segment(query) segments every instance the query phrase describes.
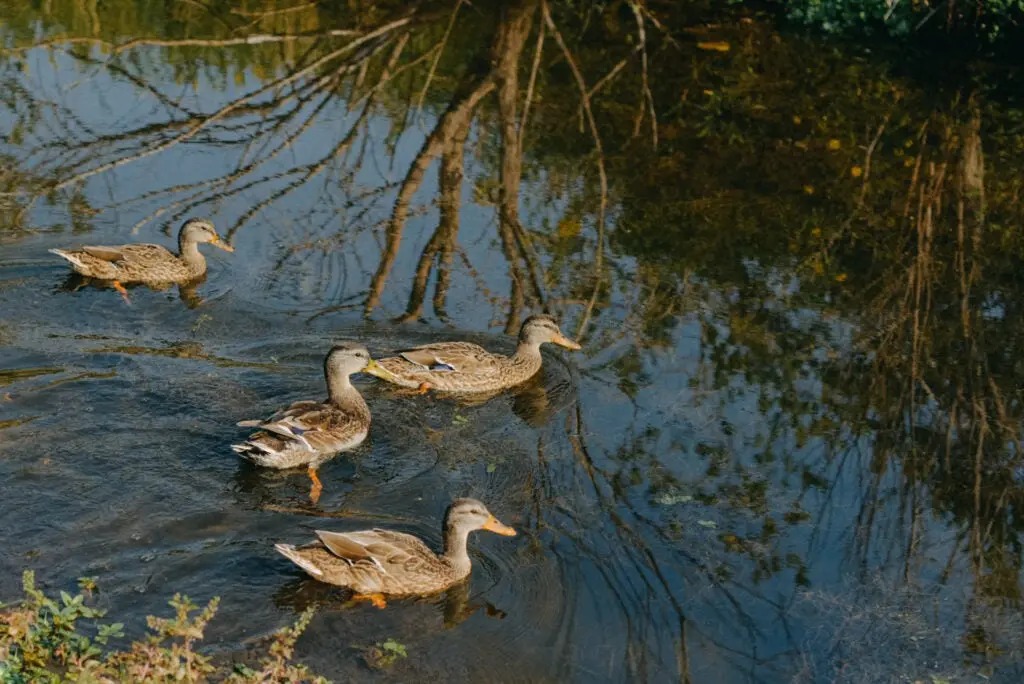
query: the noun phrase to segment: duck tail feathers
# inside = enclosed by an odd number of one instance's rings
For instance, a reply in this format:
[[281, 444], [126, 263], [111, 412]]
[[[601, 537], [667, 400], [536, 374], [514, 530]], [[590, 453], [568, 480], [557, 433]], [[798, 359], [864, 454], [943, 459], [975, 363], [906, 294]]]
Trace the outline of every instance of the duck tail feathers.
[[275, 550], [293, 562], [309, 574], [318, 578], [323, 576], [323, 572], [312, 563], [300, 555], [295, 547], [289, 544], [275, 544]]
[[74, 266], [83, 269], [84, 265], [78, 256], [73, 253], [58, 249], [49, 249], [48, 251], [51, 253], [61, 257], [69, 262]]

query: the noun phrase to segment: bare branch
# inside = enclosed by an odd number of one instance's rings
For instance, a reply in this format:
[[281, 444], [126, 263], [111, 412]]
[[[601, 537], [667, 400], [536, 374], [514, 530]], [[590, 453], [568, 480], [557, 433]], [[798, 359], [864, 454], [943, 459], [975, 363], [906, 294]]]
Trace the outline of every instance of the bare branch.
[[417, 118], [421, 115], [425, 99], [439, 62], [443, 54], [456, 19], [459, 10], [462, 5], [464, 0], [458, 0], [455, 7], [452, 11], [449, 22], [439, 46], [436, 50], [436, 54], [424, 83], [417, 102]]
[[[638, 26], [639, 44], [641, 54], [642, 76], [641, 80], [643, 92], [642, 96], [645, 100], [650, 112], [652, 132], [652, 141], [655, 151], [658, 146], [658, 132], [657, 117], [652, 93], [649, 86], [648, 77], [648, 57], [646, 47], [646, 35], [644, 18], [636, 2], [629, 2], [630, 6], [634, 14]], [[637, 120], [637, 128], [634, 132], [634, 136], [639, 133], [639, 126], [643, 116]]]
[[546, 22], [568, 63], [575, 78], [590, 130], [594, 141], [601, 192], [597, 226], [597, 239], [594, 262], [595, 280], [593, 291], [577, 328], [576, 339], [582, 339], [596, 303], [603, 277], [604, 244], [608, 186], [604, 160], [603, 148], [591, 105], [585, 80], [552, 17], [546, 0], [542, 0], [542, 11]]
[[35, 49], [84, 44], [101, 46], [109, 49], [112, 57], [125, 51], [138, 47], [228, 47], [318, 39], [332, 37], [354, 37], [360, 34], [358, 30], [336, 29], [321, 32], [292, 34], [256, 34], [243, 37], [222, 39], [134, 39], [121, 43], [113, 43], [100, 38], [86, 37], [75, 37], [57, 38], [30, 45], [0, 50], [0, 54], [19, 54]]
[[211, 124], [223, 118], [242, 105], [255, 99], [261, 95], [294, 82], [340, 56], [370, 41], [386, 34], [409, 23], [413, 17], [409, 16], [389, 23], [331, 52], [310, 64], [286, 77], [277, 80], [251, 93], [232, 102], [191, 127], [183, 133], [168, 141], [131, 156], [121, 158], [75, 175], [56, 184], [53, 189], [59, 189], [82, 181], [97, 174], [122, 166], [163, 151], [192, 138]]
[[533, 98], [534, 90], [542, 56], [546, 25], [542, 17], [541, 19], [538, 31], [538, 36], [526, 94], [523, 109], [523, 113], [520, 120], [518, 133], [519, 139], [519, 155], [521, 159], [522, 154], [523, 138], [527, 129], [528, 117]]
[[379, 303], [384, 287], [398, 252], [411, 200], [417, 191], [430, 164], [443, 150], [445, 140], [449, 139], [456, 128], [471, 117], [476, 105], [495, 88], [493, 75], [489, 74], [474, 83], [452, 102], [424, 143], [409, 169], [399, 191], [388, 226], [385, 248], [377, 269], [372, 279], [364, 311], [364, 316], [369, 316]]

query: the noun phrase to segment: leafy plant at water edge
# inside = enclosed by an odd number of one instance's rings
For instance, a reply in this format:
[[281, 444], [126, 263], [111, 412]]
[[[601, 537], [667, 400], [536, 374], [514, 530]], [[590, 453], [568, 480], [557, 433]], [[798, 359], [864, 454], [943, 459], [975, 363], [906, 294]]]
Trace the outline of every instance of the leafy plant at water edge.
[[[107, 649], [109, 639], [123, 636], [123, 623], [102, 624], [98, 621], [106, 612], [89, 606], [87, 602], [96, 586], [92, 579], [79, 580], [81, 592], [74, 596], [62, 591], [58, 602], [35, 587], [33, 572], [25, 571], [23, 581], [26, 598], [17, 604], [0, 607], [0, 682], [7, 684], [74, 682], [164, 681], [197, 682], [213, 678], [234, 682], [324, 682], [328, 680], [311, 674], [304, 666], [291, 663], [295, 643], [312, 618], [312, 609], [306, 611], [292, 627], [283, 629], [276, 634], [258, 670], [243, 668], [231, 673], [221, 672], [210, 656], [205, 656], [195, 650], [196, 643], [202, 640], [206, 626], [215, 615], [219, 601], [216, 597], [196, 615], [197, 606], [179, 593], [169, 602], [175, 613], [172, 618], [148, 617], [151, 634], [122, 651]], [[86, 633], [96, 632], [91, 638]]]

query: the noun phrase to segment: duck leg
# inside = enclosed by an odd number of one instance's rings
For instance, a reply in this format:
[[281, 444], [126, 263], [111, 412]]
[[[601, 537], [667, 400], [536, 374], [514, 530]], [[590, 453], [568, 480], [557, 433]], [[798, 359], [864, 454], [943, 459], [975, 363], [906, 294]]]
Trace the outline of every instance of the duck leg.
[[386, 600], [384, 595], [379, 593], [365, 594], [355, 593], [352, 598], [355, 601], [369, 601], [375, 608], [382, 609], [386, 607]]
[[318, 503], [319, 498], [321, 494], [323, 486], [319, 478], [315, 467], [309, 467], [307, 472], [312, 484], [309, 495], [310, 500], [314, 504]]
[[131, 305], [131, 302], [128, 293], [127, 289], [117, 280], [113, 280], [112, 283], [113, 288], [120, 293], [126, 304]]
[[393, 390], [393, 395], [397, 397], [406, 397], [423, 395], [429, 392], [433, 388], [428, 382], [421, 382], [417, 388], [411, 388], [403, 387]]

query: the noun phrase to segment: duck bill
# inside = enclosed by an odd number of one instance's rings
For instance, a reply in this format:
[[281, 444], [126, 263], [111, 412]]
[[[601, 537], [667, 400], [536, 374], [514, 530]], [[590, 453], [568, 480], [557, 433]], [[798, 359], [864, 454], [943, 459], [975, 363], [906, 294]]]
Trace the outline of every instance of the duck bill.
[[387, 370], [375, 361], [371, 359], [363, 370], [364, 373], [377, 377], [384, 380], [393, 381], [397, 380], [397, 376]]
[[553, 343], [563, 347], [574, 351], [582, 349], [581, 345], [563, 335], [560, 334], [552, 340]]
[[218, 235], [211, 242], [213, 245], [225, 251], [230, 252], [234, 252], [234, 248], [229, 245]]
[[481, 528], [483, 529], [504, 536], [516, 536], [517, 533], [514, 529], [503, 524], [492, 515], [491, 515]]

